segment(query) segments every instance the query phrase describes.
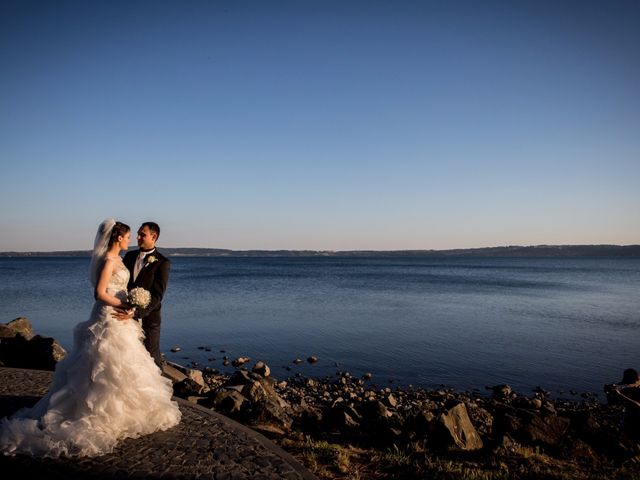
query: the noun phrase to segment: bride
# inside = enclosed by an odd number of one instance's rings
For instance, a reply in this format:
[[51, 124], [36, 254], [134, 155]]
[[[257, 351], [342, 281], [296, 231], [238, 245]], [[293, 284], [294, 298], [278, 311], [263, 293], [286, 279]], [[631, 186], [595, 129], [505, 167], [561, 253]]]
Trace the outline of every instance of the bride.
[[112, 316], [114, 309], [129, 309], [126, 290], [129, 274], [118, 253], [128, 248], [130, 233], [129, 226], [108, 218], [99, 227], [94, 246], [90, 270], [90, 278], [95, 290], [95, 302], [89, 320], [75, 326], [73, 350], [57, 365], [49, 392], [33, 407], [20, 410], [11, 417], [0, 420], [0, 449], [6, 456], [20, 453], [46, 457], [71, 456], [94, 456], [112, 452], [118, 441], [168, 429], [178, 424], [181, 416], [177, 403], [172, 400], [172, 385], [170, 380], [165, 378], [142, 343], [143, 333], [139, 323], [133, 319], [119, 320]]

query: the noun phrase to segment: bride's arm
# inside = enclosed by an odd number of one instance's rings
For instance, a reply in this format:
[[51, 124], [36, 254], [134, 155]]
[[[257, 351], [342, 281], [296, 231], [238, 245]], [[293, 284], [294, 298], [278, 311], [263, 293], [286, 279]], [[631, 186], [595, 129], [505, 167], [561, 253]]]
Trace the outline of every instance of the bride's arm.
[[122, 301], [118, 298], [107, 293], [107, 288], [113, 272], [114, 266], [114, 262], [110, 259], [107, 258], [100, 273], [98, 282], [95, 288], [94, 295], [95, 299], [101, 301], [107, 305], [114, 307], [119, 307], [124, 308], [129, 305]]

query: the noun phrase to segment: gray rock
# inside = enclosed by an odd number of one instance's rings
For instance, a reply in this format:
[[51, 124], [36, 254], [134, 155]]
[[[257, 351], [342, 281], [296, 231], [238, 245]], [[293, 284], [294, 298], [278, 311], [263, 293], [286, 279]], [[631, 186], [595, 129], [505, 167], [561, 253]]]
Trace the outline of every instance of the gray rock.
[[328, 420], [331, 426], [341, 431], [346, 431], [355, 430], [360, 427], [359, 416], [355, 410], [342, 406], [336, 406], [331, 409], [328, 416]]
[[[292, 419], [287, 408], [281, 406], [279, 402], [272, 400], [268, 400], [252, 406], [252, 414], [250, 422], [252, 427], [268, 433], [281, 435], [290, 431], [293, 423]], [[287, 407], [289, 406], [285, 403]]]
[[254, 366], [252, 369], [252, 372], [256, 373], [264, 377], [269, 377], [270, 375], [270, 368], [264, 362], [260, 361], [258, 361]]
[[526, 422], [522, 430], [524, 440], [533, 444], [540, 444], [544, 446], [555, 446], [559, 444], [569, 428], [570, 424], [570, 420], [566, 418], [553, 415], [544, 416], [538, 415], [533, 415], [528, 422]]
[[283, 408], [287, 408], [289, 407], [286, 401], [279, 396], [275, 390], [274, 386], [274, 382], [264, 378], [259, 377], [254, 379], [243, 387], [242, 394], [253, 403], [258, 403], [271, 402]]
[[241, 412], [243, 405], [247, 400], [242, 394], [232, 389], [219, 389], [213, 397], [213, 405], [215, 409], [220, 411], [223, 413], [232, 415]]
[[246, 371], [242, 370], [238, 370], [224, 385], [224, 387], [236, 386], [240, 386], [240, 390], [247, 384], [252, 381], [250, 374]]
[[188, 401], [191, 403], [195, 404], [199, 404], [208, 397], [198, 396], [187, 396], [186, 399]]
[[206, 393], [209, 389], [203, 377], [203, 372], [199, 370], [195, 369], [187, 369], [186, 376], [197, 384], [202, 388], [201, 392]]
[[187, 375], [177, 368], [176, 369], [176, 365], [169, 362], [163, 363], [162, 369], [163, 375], [172, 380], [173, 383], [177, 383], [182, 381], [186, 379]]
[[200, 396], [208, 390], [208, 387], [204, 387], [188, 377], [183, 380], [179, 382], [174, 384], [174, 393], [175, 395], [185, 399], [190, 396]]
[[359, 408], [360, 415], [365, 419], [365, 422], [372, 424], [378, 424], [383, 423], [393, 415], [382, 402], [375, 400], [369, 400], [371, 401], [364, 402]]
[[460, 403], [439, 416], [437, 420], [440, 427], [441, 436], [449, 443], [449, 445], [458, 449], [467, 451], [480, 449], [483, 447], [483, 443], [469, 417], [464, 403]]
[[233, 366], [237, 368], [249, 362], [251, 358], [247, 357], [237, 357], [232, 363]]
[[[57, 362], [66, 356], [66, 352], [62, 346], [52, 338], [38, 335], [25, 337], [22, 332], [18, 332], [15, 336], [0, 338], [0, 364], [8, 367], [23, 368], [46, 370], [54, 370]], [[29, 336], [29, 331], [25, 329], [25, 334]], [[21, 327], [25, 323], [16, 324]]]
[[300, 406], [294, 408], [297, 421], [303, 430], [319, 433], [321, 430], [321, 424], [323, 420], [323, 414], [320, 409], [307, 405], [303, 401]]
[[0, 324], [0, 338], [13, 338], [16, 334], [16, 332], [8, 326], [4, 324]]
[[493, 392], [493, 398], [500, 400], [507, 400], [511, 398], [515, 395], [512, 389], [509, 385], [505, 384], [500, 384], [502, 385], [497, 385], [490, 388]]
[[33, 328], [29, 320], [25, 317], [18, 317], [5, 325], [17, 334], [20, 334], [28, 340], [34, 337], [35, 333], [34, 334]]
[[430, 410], [422, 409], [409, 417], [406, 423], [407, 427], [412, 431], [416, 432], [419, 435], [424, 435], [431, 431], [434, 424], [436, 417]]

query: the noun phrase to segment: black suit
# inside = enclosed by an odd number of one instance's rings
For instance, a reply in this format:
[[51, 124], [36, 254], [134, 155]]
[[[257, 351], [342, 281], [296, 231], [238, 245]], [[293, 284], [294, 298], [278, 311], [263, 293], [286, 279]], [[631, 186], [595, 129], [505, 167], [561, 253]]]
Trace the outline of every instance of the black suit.
[[[162, 362], [160, 349], [161, 303], [169, 279], [170, 261], [157, 250], [146, 256], [144, 265], [134, 282], [134, 267], [140, 250], [130, 251], [126, 254], [123, 261], [130, 273], [128, 291], [138, 286], [147, 290], [151, 293], [151, 303], [144, 309], [138, 308], [135, 316], [142, 319], [142, 325], [145, 335], [145, 346], [158, 365]], [[149, 257], [155, 257], [156, 261], [149, 262]]]

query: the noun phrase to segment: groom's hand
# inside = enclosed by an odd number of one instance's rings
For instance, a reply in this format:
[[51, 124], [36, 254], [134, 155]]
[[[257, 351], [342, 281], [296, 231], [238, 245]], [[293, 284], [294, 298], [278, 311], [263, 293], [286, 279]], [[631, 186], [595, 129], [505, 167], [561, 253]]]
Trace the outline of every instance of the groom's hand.
[[123, 321], [133, 318], [135, 310], [133, 309], [126, 309], [114, 308], [114, 313], [111, 315], [118, 320]]

